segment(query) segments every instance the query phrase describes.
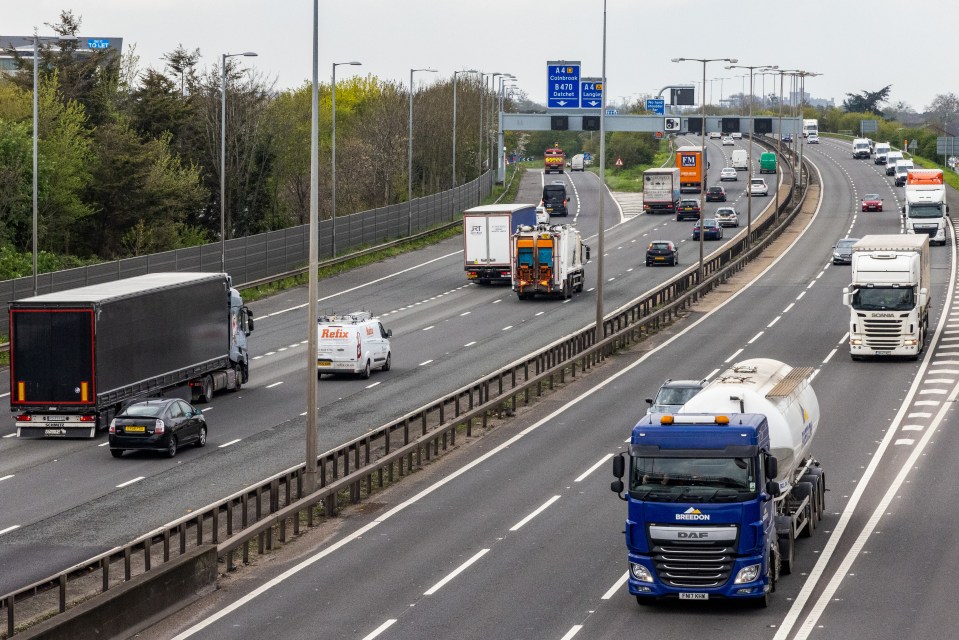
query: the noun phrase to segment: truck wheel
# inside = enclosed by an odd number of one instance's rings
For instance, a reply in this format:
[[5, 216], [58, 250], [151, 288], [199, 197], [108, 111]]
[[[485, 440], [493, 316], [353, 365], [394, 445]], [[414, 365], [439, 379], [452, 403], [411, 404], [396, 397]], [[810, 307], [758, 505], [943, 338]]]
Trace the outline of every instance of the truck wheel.
[[234, 365], [235, 383], [232, 391], [236, 392], [240, 390], [242, 386], [242, 364], [238, 363]]
[[814, 531], [817, 525], [818, 517], [817, 492], [813, 484], [805, 481], [800, 481], [796, 486], [794, 490], [795, 495], [800, 499], [808, 498], [808, 502], [805, 509], [805, 516], [807, 520], [807, 524], [800, 533], [800, 536], [806, 538], [812, 537]]
[[385, 363], [382, 368], [382, 372], [383, 370], [385, 372], [390, 370], [391, 368], [391, 353], [388, 352], [387, 357]]
[[656, 604], [656, 598], [652, 597], [636, 596], [637, 603], [641, 606], [650, 606]]
[[167, 447], [165, 454], [167, 458], [174, 458], [176, 454], [178, 449], [178, 445], [177, 440], [175, 436], [171, 436], [168, 442]]
[[567, 277], [564, 283], [563, 294], [563, 299], [570, 299], [572, 296], [572, 291], [573, 287], [571, 277]]
[[364, 379], [369, 379], [371, 374], [371, 369], [370, 362], [371, 361], [367, 360], [363, 371], [360, 376]]
[[825, 492], [825, 486], [824, 473], [821, 468], [814, 468], [800, 478], [800, 482], [810, 482], [814, 488], [814, 494], [816, 499], [817, 521], [822, 522], [824, 514]]
[[211, 376], [205, 376], [203, 379], [202, 395], [201, 402], [203, 403], [207, 403], [211, 402], [213, 394], [213, 384]]

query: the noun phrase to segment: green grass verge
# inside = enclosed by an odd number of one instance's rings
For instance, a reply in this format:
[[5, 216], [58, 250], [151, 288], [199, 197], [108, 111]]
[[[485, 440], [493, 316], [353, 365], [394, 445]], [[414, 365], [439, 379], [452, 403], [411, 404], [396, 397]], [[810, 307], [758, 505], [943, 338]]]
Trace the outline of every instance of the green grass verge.
[[[659, 168], [666, 164], [672, 153], [664, 143], [660, 151], [656, 153], [650, 163], [626, 169], [607, 168], [606, 177], [606, 182], [611, 191], [642, 192], [643, 188], [642, 176], [645, 170], [651, 168]], [[588, 169], [598, 175], [600, 169], [594, 165]]]

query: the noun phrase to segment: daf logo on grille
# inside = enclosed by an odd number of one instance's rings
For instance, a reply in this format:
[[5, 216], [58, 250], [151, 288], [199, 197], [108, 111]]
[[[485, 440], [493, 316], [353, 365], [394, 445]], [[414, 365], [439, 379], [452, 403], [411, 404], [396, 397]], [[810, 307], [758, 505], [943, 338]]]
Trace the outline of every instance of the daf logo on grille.
[[677, 537], [681, 539], [705, 539], [709, 537], [709, 534], [706, 532], [689, 532], [681, 531], [677, 533]]

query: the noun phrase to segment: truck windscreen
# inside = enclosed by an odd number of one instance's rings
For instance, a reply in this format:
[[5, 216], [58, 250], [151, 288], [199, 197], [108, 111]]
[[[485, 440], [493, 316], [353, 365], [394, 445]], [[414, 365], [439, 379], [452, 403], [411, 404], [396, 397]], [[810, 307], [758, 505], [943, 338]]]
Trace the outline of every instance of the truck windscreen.
[[912, 288], [900, 287], [864, 287], [856, 290], [852, 299], [852, 308], [859, 310], [880, 310], [907, 311], [915, 308], [915, 296]]
[[637, 499], [660, 502], [735, 502], [753, 499], [757, 495], [758, 485], [753, 458], [660, 458], [633, 458], [630, 479], [630, 493]]
[[910, 204], [907, 208], [909, 218], [941, 218], [943, 215], [941, 205], [937, 203], [923, 203], [919, 204]]

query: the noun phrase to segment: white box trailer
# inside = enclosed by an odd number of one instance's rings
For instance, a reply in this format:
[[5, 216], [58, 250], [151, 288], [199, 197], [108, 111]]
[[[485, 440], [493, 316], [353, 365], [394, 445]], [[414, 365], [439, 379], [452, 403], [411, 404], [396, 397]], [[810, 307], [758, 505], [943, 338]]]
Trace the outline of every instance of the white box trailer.
[[520, 226], [533, 226], [537, 224], [535, 204], [500, 204], [475, 207], [464, 212], [463, 219], [464, 249], [464, 267], [468, 279], [484, 285], [494, 282], [511, 283], [511, 238]]

